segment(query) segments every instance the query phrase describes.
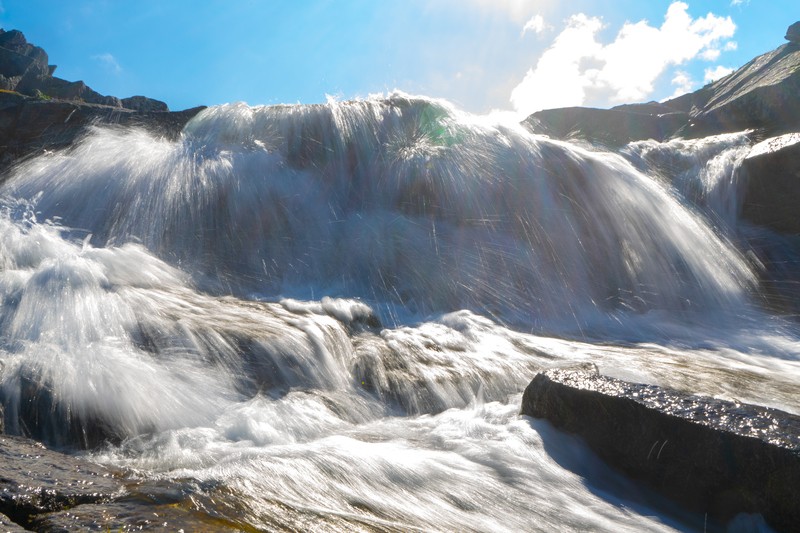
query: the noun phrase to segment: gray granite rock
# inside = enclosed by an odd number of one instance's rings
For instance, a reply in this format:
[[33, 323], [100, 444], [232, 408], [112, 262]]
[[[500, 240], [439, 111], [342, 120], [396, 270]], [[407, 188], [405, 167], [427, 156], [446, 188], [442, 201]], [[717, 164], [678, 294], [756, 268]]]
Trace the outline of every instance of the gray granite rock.
[[792, 531], [800, 522], [800, 485], [800, 417], [773, 409], [690, 395], [656, 386], [631, 383], [599, 375], [595, 369], [551, 369], [536, 376], [524, 392], [521, 414], [549, 420], [556, 427], [581, 436], [598, 456], [633, 479], [641, 481], [692, 511], [704, 513], [724, 523], [741, 513], [760, 513], [770, 525], [780, 531]]

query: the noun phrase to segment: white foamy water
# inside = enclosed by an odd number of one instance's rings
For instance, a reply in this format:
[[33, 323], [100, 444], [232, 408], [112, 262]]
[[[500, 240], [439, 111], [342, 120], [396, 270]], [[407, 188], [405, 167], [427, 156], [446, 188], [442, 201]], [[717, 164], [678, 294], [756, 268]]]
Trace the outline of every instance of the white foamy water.
[[[313, 106], [249, 107], [237, 104], [207, 109], [188, 124], [181, 139], [170, 142], [133, 129], [97, 128], [72, 150], [31, 159], [15, 170], [0, 192], [1, 393], [7, 429], [60, 445], [89, 447], [97, 460], [128, 468], [144, 479], [197, 481], [203, 489], [236, 496], [236, 520], [257, 528], [522, 531], [527, 530], [667, 531], [686, 527], [601, 464], [579, 442], [539, 421], [518, 417], [520, 393], [540, 368], [591, 361], [607, 374], [800, 412], [795, 386], [800, 372], [797, 326], [757, 306], [757, 274], [731, 242], [737, 226], [734, 170], [748, 145], [745, 136], [629, 147], [624, 156], [589, 151], [529, 134], [518, 127], [482, 122], [438, 101], [395, 95], [388, 98]], [[692, 204], [680, 183], [705, 183], [703, 202]]]

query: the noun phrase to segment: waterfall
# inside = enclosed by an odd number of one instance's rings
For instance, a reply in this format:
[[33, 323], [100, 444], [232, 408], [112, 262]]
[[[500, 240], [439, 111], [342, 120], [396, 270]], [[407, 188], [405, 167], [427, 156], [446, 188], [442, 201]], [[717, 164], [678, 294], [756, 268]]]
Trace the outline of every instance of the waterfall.
[[[92, 457], [159, 481], [198, 479], [218, 501], [236, 498], [237, 520], [257, 528], [303, 527], [310, 516], [336, 528], [519, 530], [523, 529], [668, 530], [682, 526], [637, 500], [637, 490], [590, 458], [581, 444], [542, 423], [517, 418], [519, 395], [538, 369], [569, 362], [593, 362], [609, 374], [797, 410], [800, 342], [795, 326], [757, 306], [758, 278], [736, 238], [738, 205], [736, 169], [749, 144], [745, 133], [704, 140], [632, 143], [619, 154], [596, 151], [528, 133], [523, 127], [467, 115], [444, 101], [395, 94], [358, 101], [309, 105], [253, 107], [235, 103], [206, 109], [189, 122], [178, 140], [167, 140], [138, 129], [96, 125], [72, 148], [27, 160], [13, 170], [0, 191], [0, 391], [7, 430], [70, 449], [87, 449]], [[615, 501], [574, 472], [601, 472], [624, 496]]]

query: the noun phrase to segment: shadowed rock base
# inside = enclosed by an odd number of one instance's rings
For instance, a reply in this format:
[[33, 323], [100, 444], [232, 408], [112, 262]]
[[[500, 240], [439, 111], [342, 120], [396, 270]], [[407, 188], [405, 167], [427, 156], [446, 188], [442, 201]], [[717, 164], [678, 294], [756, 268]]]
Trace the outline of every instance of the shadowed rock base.
[[582, 437], [598, 456], [633, 479], [643, 482], [692, 511], [704, 513], [724, 523], [741, 513], [760, 513], [770, 526], [780, 531], [797, 531], [800, 518], [800, 417], [773, 409], [689, 395], [655, 386], [629, 383], [599, 375], [596, 369], [583, 368], [555, 369], [537, 375], [526, 389], [522, 402], [522, 414], [548, 420], [555, 426]]

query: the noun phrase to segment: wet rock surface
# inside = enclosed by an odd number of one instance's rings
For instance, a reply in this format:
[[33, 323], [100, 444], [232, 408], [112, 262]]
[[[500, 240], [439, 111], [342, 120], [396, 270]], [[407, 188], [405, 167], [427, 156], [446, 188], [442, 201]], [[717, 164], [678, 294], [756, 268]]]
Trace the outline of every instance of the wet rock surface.
[[240, 530], [240, 524], [224, 517], [228, 508], [237, 500], [235, 496], [221, 493], [214, 487], [199, 487], [196, 482], [148, 481], [129, 479], [121, 472], [113, 471], [83, 458], [48, 449], [36, 442], [23, 437], [0, 435], [0, 532], [11, 532], [31, 530], [52, 532], [97, 530], [102, 531], [233, 531]]
[[800, 417], [773, 409], [690, 395], [655, 386], [630, 383], [599, 375], [595, 368], [552, 369], [537, 375], [524, 392], [521, 414], [549, 420], [554, 426], [581, 436], [602, 459], [632, 478], [643, 482], [692, 511], [704, 513], [723, 523], [741, 513], [760, 513], [770, 525], [780, 531], [795, 530], [800, 520], [800, 485]]
[[32, 515], [63, 509], [82, 504], [108, 501], [123, 492], [123, 485], [106, 469], [83, 460], [47, 449], [33, 441], [20, 437], [4, 435], [0, 437], [0, 511], [18, 524], [26, 525]]

